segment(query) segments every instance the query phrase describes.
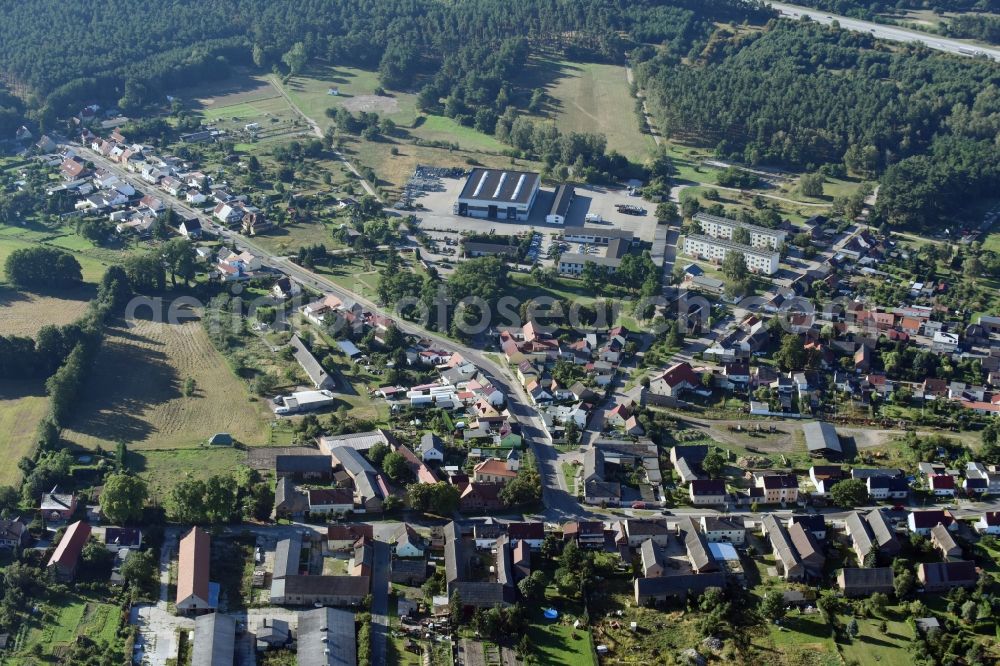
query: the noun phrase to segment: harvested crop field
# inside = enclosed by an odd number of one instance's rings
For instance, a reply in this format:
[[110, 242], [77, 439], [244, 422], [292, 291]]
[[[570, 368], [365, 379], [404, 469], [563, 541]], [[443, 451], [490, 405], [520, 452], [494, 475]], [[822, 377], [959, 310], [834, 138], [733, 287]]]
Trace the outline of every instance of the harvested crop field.
[[42, 382], [8, 381], [0, 381], [0, 454], [9, 462], [0, 468], [0, 485], [16, 486], [21, 478], [21, 472], [15, 463], [23, 456], [31, 456], [34, 448], [36, 426], [47, 413], [49, 402]]
[[58, 326], [70, 323], [78, 319], [87, 308], [91, 290], [68, 293], [63, 297], [55, 295], [41, 295], [0, 287], [0, 335], [13, 335], [33, 337], [43, 325], [50, 324]]
[[[83, 391], [84, 398], [76, 410], [77, 415], [64, 432], [64, 438], [84, 448], [107, 447], [120, 439], [136, 450], [191, 447], [202, 443], [214, 432], [229, 432], [238, 441], [252, 446], [267, 443], [268, 412], [262, 402], [250, 401], [246, 384], [235, 376], [223, 358], [211, 344], [200, 322], [192, 319], [181, 324], [160, 324], [138, 319], [130, 328], [119, 327], [111, 330], [98, 356], [94, 371]], [[189, 397], [182, 395], [186, 378], [195, 380], [195, 393]]]

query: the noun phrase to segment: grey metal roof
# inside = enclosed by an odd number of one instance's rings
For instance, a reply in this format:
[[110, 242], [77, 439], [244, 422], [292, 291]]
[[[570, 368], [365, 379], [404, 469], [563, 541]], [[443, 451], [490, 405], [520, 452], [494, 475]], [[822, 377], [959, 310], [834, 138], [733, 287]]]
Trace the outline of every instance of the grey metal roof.
[[891, 567], [875, 567], [873, 568], [844, 568], [839, 578], [843, 589], [852, 589], [879, 591], [877, 589], [891, 589], [893, 584], [893, 572]]
[[377, 444], [382, 444], [389, 445], [392, 443], [387, 433], [381, 429], [371, 431], [339, 435], [324, 436], [320, 438], [321, 445], [327, 450], [331, 450], [337, 447], [345, 447], [354, 449], [360, 451], [367, 451]]
[[640, 550], [643, 572], [647, 571], [652, 565], [663, 565], [663, 559], [662, 552], [654, 543], [652, 539], [648, 539], [642, 543]]
[[718, 570], [718, 566], [707, 545], [705, 538], [698, 530], [693, 520], [689, 517], [684, 517], [678, 523], [678, 528], [683, 532], [686, 551], [693, 568], [701, 573]]
[[230, 616], [218, 613], [213, 613], [196, 617], [192, 658], [192, 663], [201, 666], [232, 666], [234, 662], [236, 627], [236, 620]]
[[565, 184], [560, 185], [556, 191], [552, 206], [549, 212], [550, 215], [554, 215], [565, 216], [573, 200], [575, 191], [572, 185]]
[[448, 584], [464, 579], [467, 575], [467, 562], [464, 555], [460, 529], [454, 521], [444, 527], [446, 580]]
[[331, 448], [331, 454], [344, 468], [353, 479], [357, 495], [361, 498], [362, 502], [373, 498], [382, 499], [383, 495], [376, 481], [377, 472], [365, 458], [355, 449], [343, 446]]
[[898, 540], [894, 530], [881, 510], [876, 509], [867, 514], [865, 518], [871, 529], [871, 533], [875, 542], [879, 548], [898, 547]]
[[458, 199], [486, 202], [498, 204], [528, 204], [539, 180], [539, 173], [529, 172], [477, 168], [472, 170]]
[[679, 596], [683, 597], [689, 594], [700, 594], [710, 587], [724, 588], [726, 584], [726, 576], [722, 571], [702, 574], [686, 574], [647, 578], [637, 578], [635, 582], [635, 590], [639, 597]]
[[357, 649], [354, 613], [334, 608], [320, 608], [298, 613], [297, 662], [298, 666], [357, 666]]
[[583, 479], [586, 481], [594, 479], [599, 480], [603, 480], [604, 476], [604, 459], [603, 454], [597, 447], [590, 447], [585, 451], [584, 458], [584, 466]]
[[298, 574], [299, 564], [301, 552], [301, 537], [295, 534], [293, 537], [279, 541], [276, 546], [272, 578], [276, 579]]
[[297, 335], [293, 335], [289, 343], [293, 350], [295, 358], [309, 377], [316, 387], [322, 387], [329, 384], [332, 380], [319, 362], [307, 348]]
[[803, 431], [807, 448], [811, 453], [816, 452], [829, 451], [839, 453], [843, 452], [839, 438], [833, 425], [826, 422], [814, 421], [803, 424]]

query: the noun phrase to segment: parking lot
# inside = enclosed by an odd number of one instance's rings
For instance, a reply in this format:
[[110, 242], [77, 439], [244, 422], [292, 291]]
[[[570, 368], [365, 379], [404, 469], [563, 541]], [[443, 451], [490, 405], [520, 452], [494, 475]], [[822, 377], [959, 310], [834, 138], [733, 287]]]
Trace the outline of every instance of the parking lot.
[[533, 234], [525, 264], [552, 267], [554, 253], [574, 252], [602, 256], [605, 248], [592, 245], [564, 242], [561, 238], [566, 229], [584, 226], [604, 226], [631, 231], [640, 240], [650, 244], [654, 241], [657, 225], [652, 212], [654, 205], [644, 201], [627, 189], [612, 189], [590, 186], [576, 186], [574, 200], [567, 213], [565, 225], [549, 224], [544, 221], [555, 196], [554, 189], [541, 188], [528, 220], [523, 222], [465, 217], [454, 213], [455, 204], [465, 183], [465, 178], [425, 168], [413, 177], [414, 187], [409, 191], [421, 229], [432, 242], [422, 250], [422, 258], [446, 274], [452, 270], [461, 253], [460, 240], [463, 234], [495, 234], [500, 237], [519, 235], [529, 232]]
[[[462, 232], [488, 233], [492, 230], [499, 235], [515, 235], [531, 228], [548, 235], [561, 234], [564, 227], [604, 225], [633, 232], [641, 240], [651, 244], [655, 233], [656, 221], [652, 213], [654, 206], [638, 197], [630, 195], [627, 189], [610, 189], [593, 186], [577, 186], [574, 200], [567, 214], [565, 225], [549, 224], [545, 221], [555, 194], [552, 188], [541, 188], [529, 218], [526, 222], [463, 217], [452, 212], [465, 183], [465, 178], [440, 178], [441, 188], [428, 188], [413, 199], [417, 208], [414, 212], [420, 220], [421, 229], [428, 232], [437, 231], [456, 235]], [[631, 215], [618, 210], [618, 205], [639, 207], [646, 210], [646, 215]], [[601, 223], [587, 222], [587, 216], [600, 216]]]

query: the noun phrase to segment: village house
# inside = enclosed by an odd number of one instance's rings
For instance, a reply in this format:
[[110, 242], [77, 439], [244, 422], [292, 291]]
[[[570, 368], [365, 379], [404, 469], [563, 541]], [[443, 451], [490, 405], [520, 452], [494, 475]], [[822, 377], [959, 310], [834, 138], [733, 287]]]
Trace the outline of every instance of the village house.
[[664, 575], [665, 569], [664, 556], [661, 548], [654, 543], [650, 538], [642, 543], [640, 550], [642, 573], [643, 577], [656, 577]]
[[692, 389], [700, 386], [700, 379], [695, 373], [691, 366], [686, 362], [681, 362], [673, 365], [661, 373], [650, 379], [649, 393], [666, 397], [677, 398], [683, 391]]
[[462, 491], [459, 501], [459, 510], [463, 512], [472, 512], [493, 511], [501, 509], [503, 505], [499, 496], [503, 483], [479, 482], [469, 482]]
[[884, 514], [878, 510], [874, 510], [865, 515], [853, 511], [845, 518], [845, 529], [847, 536], [851, 539], [853, 549], [857, 558], [859, 567], [868, 567], [881, 556], [888, 561], [900, 552], [901, 546], [890, 523], [886, 519]]
[[604, 524], [600, 521], [573, 521], [563, 524], [562, 531], [564, 541], [575, 541], [581, 549], [599, 549], [604, 547], [606, 541]]
[[315, 515], [332, 513], [341, 514], [351, 511], [354, 507], [354, 496], [351, 490], [343, 488], [311, 488], [307, 490], [308, 509], [310, 513]]
[[111, 552], [116, 553], [122, 550], [139, 550], [142, 546], [142, 532], [139, 528], [131, 527], [105, 527], [103, 542], [105, 548]]
[[715, 516], [702, 516], [700, 522], [702, 532], [709, 543], [730, 543], [741, 547], [745, 543], [746, 535], [746, 529], [741, 519]]
[[707, 480], [695, 479], [689, 484], [689, 497], [692, 504], [697, 506], [710, 505], [721, 505], [726, 503], [726, 488], [725, 481], [720, 479]]
[[444, 444], [438, 436], [432, 433], [425, 433], [421, 438], [420, 452], [423, 462], [443, 462], [444, 458]]
[[768, 514], [763, 517], [762, 524], [764, 532], [770, 543], [778, 572], [784, 579], [796, 581], [805, 579], [806, 569], [802, 563], [787, 531], [775, 518], [772, 514]]
[[475, 482], [503, 484], [517, 477], [517, 471], [512, 469], [510, 464], [498, 458], [489, 458], [477, 464], [474, 469], [473, 474], [473, 479]]
[[932, 529], [938, 524], [942, 524], [951, 531], [957, 530], [958, 526], [950, 512], [944, 510], [934, 509], [935, 510], [912, 511], [909, 515], [907, 521], [910, 532], [920, 534], [925, 537], [929, 536]]
[[74, 514], [77, 507], [77, 499], [74, 493], [60, 493], [58, 487], [54, 487], [52, 491], [42, 494], [40, 506], [39, 508], [46, 521], [55, 522], [68, 521]]
[[639, 548], [645, 540], [650, 539], [658, 546], [665, 548], [669, 544], [670, 530], [665, 521], [650, 519], [630, 519], [623, 521], [624, 537], [629, 548]]
[[328, 524], [326, 538], [327, 544], [327, 548], [332, 551], [338, 551], [352, 549], [358, 541], [366, 540], [370, 541], [374, 539], [374, 531], [371, 524], [363, 523], [350, 524], [344, 523]]
[[394, 553], [396, 557], [405, 558], [423, 558], [427, 545], [423, 537], [418, 534], [409, 524], [404, 523], [396, 535], [394, 541]]
[[987, 511], [973, 525], [975, 529], [979, 534], [986, 535], [996, 535], [1000, 534], [1000, 511]]
[[764, 489], [764, 501], [769, 504], [777, 503], [798, 502], [798, 481], [796, 476], [792, 474], [765, 474], [757, 477], [755, 486]]
[[16, 550], [25, 546], [30, 542], [30, 534], [26, 525], [19, 517], [11, 519], [0, 519], [0, 548]]

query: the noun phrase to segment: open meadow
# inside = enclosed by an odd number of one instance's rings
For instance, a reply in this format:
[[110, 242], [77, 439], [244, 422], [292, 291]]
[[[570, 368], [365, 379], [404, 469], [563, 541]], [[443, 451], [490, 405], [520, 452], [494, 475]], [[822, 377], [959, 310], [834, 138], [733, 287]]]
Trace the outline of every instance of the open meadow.
[[639, 163], [650, 157], [656, 146], [652, 136], [641, 131], [638, 119], [633, 111], [634, 104], [624, 67], [617, 65], [560, 61], [539, 58], [533, 61], [526, 70], [523, 86], [543, 88], [549, 98], [546, 102], [544, 116], [553, 120], [562, 132], [579, 132], [605, 134], [609, 151], [614, 150]]
[[288, 104], [266, 75], [252, 75], [247, 72], [239, 71], [224, 81], [176, 91], [175, 96], [183, 101], [191, 109], [200, 113], [205, 121], [217, 128], [226, 130], [238, 138], [243, 135], [250, 136], [245, 130], [247, 125], [257, 123], [258, 127], [254, 133], [258, 139], [268, 139], [306, 130], [305, 124]]
[[[162, 324], [139, 320], [131, 328], [118, 327], [110, 330], [83, 391], [84, 396], [64, 434], [66, 440], [83, 448], [109, 447], [119, 440], [125, 441], [131, 450], [181, 448], [199, 445], [215, 432], [229, 432], [236, 440], [249, 445], [260, 445], [267, 441], [266, 426], [269, 414], [262, 402], [250, 400], [246, 385], [236, 376], [210, 342], [200, 321], [190, 320], [182, 324]], [[183, 395], [183, 386], [188, 377], [196, 382], [194, 393], [189, 398]]]

